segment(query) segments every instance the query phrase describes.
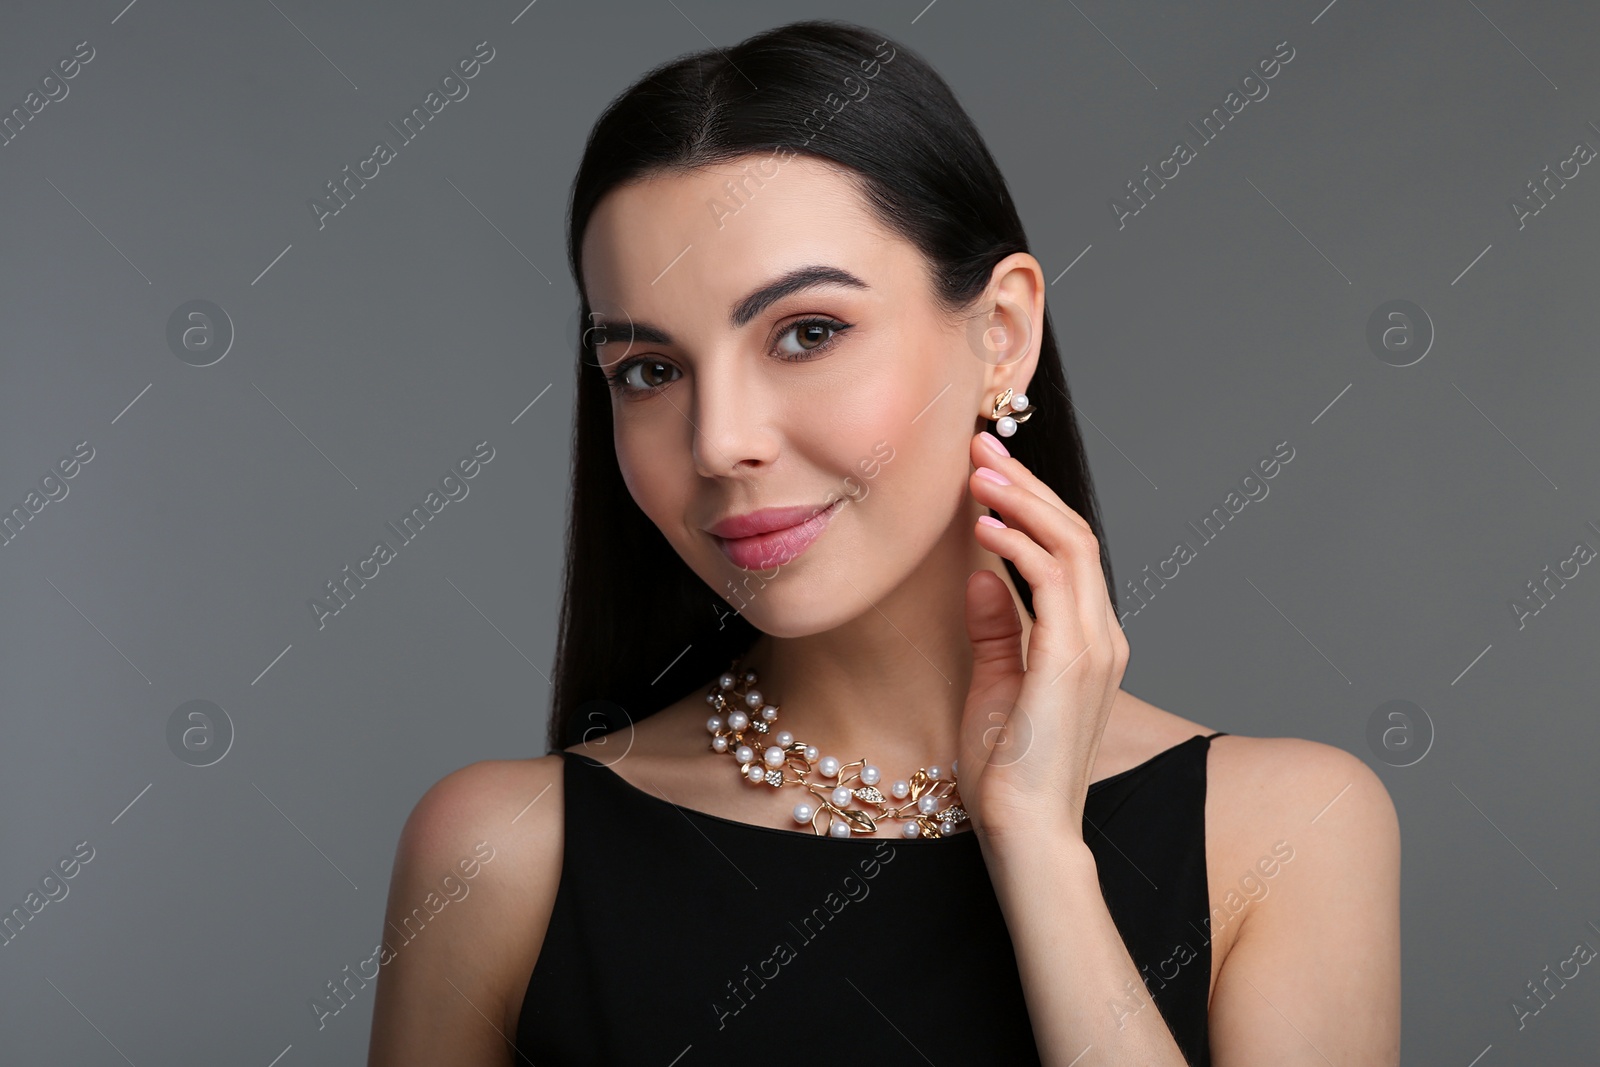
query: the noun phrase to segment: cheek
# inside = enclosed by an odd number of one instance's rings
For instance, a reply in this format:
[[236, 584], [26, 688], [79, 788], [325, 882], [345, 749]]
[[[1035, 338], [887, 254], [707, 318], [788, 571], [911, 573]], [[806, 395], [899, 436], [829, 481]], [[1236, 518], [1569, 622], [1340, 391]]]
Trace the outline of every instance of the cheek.
[[839, 474], [830, 491], [861, 506], [857, 518], [885, 531], [897, 531], [889, 541], [900, 545], [923, 539], [912, 531], [941, 530], [954, 515], [965, 489], [968, 470], [966, 422], [955, 413], [948, 394], [929, 406], [930, 397], [906, 396], [903, 389], [881, 393], [878, 402], [866, 404], [848, 427], [841, 444], [832, 449], [832, 468]]
[[678, 498], [678, 485], [682, 477], [680, 464], [668, 450], [652, 446], [640, 435], [623, 432], [615, 435], [614, 442], [618, 464], [624, 482], [631, 496], [647, 517], [672, 539], [676, 537], [676, 524], [668, 519]]

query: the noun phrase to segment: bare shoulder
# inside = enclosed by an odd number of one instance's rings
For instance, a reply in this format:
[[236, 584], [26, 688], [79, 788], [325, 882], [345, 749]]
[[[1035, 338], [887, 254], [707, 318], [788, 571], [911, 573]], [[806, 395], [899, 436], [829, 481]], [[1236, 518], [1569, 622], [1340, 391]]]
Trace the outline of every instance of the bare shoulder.
[[1212, 739], [1207, 769], [1209, 833], [1211, 816], [1215, 814], [1220, 837], [1242, 844], [1274, 834], [1319, 834], [1325, 839], [1343, 835], [1351, 845], [1363, 840], [1374, 848], [1397, 840], [1397, 818], [1393, 803], [1381, 779], [1366, 763], [1341, 747], [1294, 737], [1255, 737], [1229, 734]]
[[[1400, 834], [1396, 809], [1381, 779], [1364, 761], [1337, 746], [1296, 738], [1229, 735], [1213, 738], [1208, 755], [1206, 821], [1211, 933], [1214, 948], [1211, 1027], [1214, 1062], [1220, 1067], [1257, 1062], [1301, 1062], [1310, 1046], [1336, 1062], [1398, 1064], [1400, 963], [1399, 946]], [[1282, 1018], [1295, 1018], [1298, 1030], [1284, 1026]], [[1352, 1017], [1365, 1020], [1362, 1028], [1349, 1027]], [[1319, 960], [1318, 968], [1305, 969], [1306, 959]], [[1271, 1006], [1261, 998], [1271, 988]]]
[[[1342, 748], [1294, 737], [1256, 737], [1228, 734], [1211, 740], [1207, 766], [1206, 828], [1209, 854], [1218, 865], [1214, 881], [1225, 897], [1263, 856], [1293, 854], [1301, 871], [1317, 870], [1316, 879], [1326, 887], [1359, 878], [1398, 878], [1399, 830], [1396, 809], [1381, 779], [1365, 762]], [[1263, 908], [1247, 908], [1244, 918]]]
[[452, 772], [433, 784], [415, 804], [399, 836], [388, 894], [368, 1060], [369, 1067], [392, 1067], [459, 1060], [486, 1063], [512, 1063], [516, 1018], [547, 928], [560, 878], [563, 842], [563, 757], [553, 754], [532, 759], [479, 761]]

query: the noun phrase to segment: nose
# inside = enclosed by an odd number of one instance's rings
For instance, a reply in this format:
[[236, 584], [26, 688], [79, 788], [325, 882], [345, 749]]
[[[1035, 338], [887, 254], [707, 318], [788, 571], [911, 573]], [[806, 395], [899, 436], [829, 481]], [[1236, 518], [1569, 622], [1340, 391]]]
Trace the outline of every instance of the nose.
[[782, 409], [782, 397], [770, 395], [755, 383], [759, 376], [739, 373], [735, 360], [726, 360], [696, 376], [690, 419], [693, 427], [693, 456], [697, 472], [708, 478], [737, 477], [771, 465], [777, 457], [779, 436], [772, 423]]

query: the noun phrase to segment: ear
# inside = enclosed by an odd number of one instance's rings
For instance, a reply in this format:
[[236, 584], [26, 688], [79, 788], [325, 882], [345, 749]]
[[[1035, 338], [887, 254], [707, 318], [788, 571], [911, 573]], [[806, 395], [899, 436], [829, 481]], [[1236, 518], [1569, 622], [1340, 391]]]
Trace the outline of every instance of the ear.
[[985, 362], [984, 389], [980, 404], [983, 417], [987, 417], [994, 397], [1008, 387], [1019, 393], [1025, 393], [1035, 374], [1043, 336], [1045, 301], [1045, 284], [1040, 264], [1031, 254], [1012, 253], [997, 263], [968, 330], [975, 356]]

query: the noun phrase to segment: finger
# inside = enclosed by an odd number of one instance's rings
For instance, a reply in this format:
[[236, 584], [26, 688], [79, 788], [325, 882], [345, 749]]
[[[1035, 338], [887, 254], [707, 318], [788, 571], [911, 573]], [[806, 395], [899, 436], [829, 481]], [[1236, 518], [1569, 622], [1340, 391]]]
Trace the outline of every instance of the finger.
[[[1047, 551], [1064, 559], [1075, 549], [1084, 533], [1088, 532], [1087, 526], [1074, 523], [1060, 510], [1027, 486], [1017, 484], [1010, 474], [985, 465], [974, 470], [969, 476], [970, 491], [979, 502], [1000, 513], [1000, 518], [1009, 526], [1023, 530]], [[985, 470], [1003, 474], [1012, 484], [1000, 484], [981, 472]]]
[[995, 436], [985, 431], [974, 436], [970, 447], [971, 457], [974, 466], [987, 466], [1000, 472], [1017, 484], [1024, 485], [1056, 508], [1087, 529], [1092, 529], [1085, 519], [1061, 500], [1059, 495], [1022, 463], [1005, 452], [1004, 447]]
[[[1086, 526], [1070, 523], [1063, 514], [1026, 488], [1018, 485], [1000, 485], [975, 471], [969, 480], [973, 494], [978, 501], [999, 512], [1003, 521], [1032, 538], [1065, 572], [1073, 593], [1073, 611], [1085, 640], [1110, 642], [1103, 604], [1107, 599], [1097, 540]], [[1032, 587], [1035, 579], [1024, 573]]]
[[965, 598], [965, 618], [969, 639], [973, 647], [973, 664], [972, 691], [982, 693], [1022, 672], [1021, 637], [1021, 620], [1010, 591], [1005, 582], [993, 571], [986, 568], [975, 571], [967, 580]]
[[1011, 561], [1028, 584], [1032, 592], [1035, 618], [1029, 638], [1028, 671], [1055, 677], [1079, 655], [1090, 641], [1078, 609], [1078, 599], [1067, 563], [1049, 553], [1023, 531], [1009, 527], [997, 527], [979, 522], [974, 529], [980, 545]]
[[[1075, 512], [1063, 505], [1052, 507], [1052, 513], [1065, 515], [1071, 520], [1070, 527], [1076, 538], [1087, 537], [1089, 543], [1082, 547], [1093, 560], [1093, 576], [1079, 578], [1087, 603], [1089, 590], [1096, 590], [1103, 599], [1110, 601], [1099, 542], [1092, 528]], [[1060, 501], [1058, 497], [1024, 465], [1013, 459], [997, 459], [983, 440], [982, 435], [975, 435], [973, 453], [987, 464], [998, 464], [990, 467], [1045, 501]], [[1091, 620], [1086, 626], [1086, 632], [1108, 637], [1110, 632], [1099, 620]], [[1065, 555], [1060, 545], [1041, 538], [1046, 548], [1059, 555]], [[1022, 515], [1014, 525], [1023, 525], [1037, 537], [1041, 533], [1036, 525], [1029, 526]], [[975, 493], [982, 502], [989, 503], [988, 498]]]

